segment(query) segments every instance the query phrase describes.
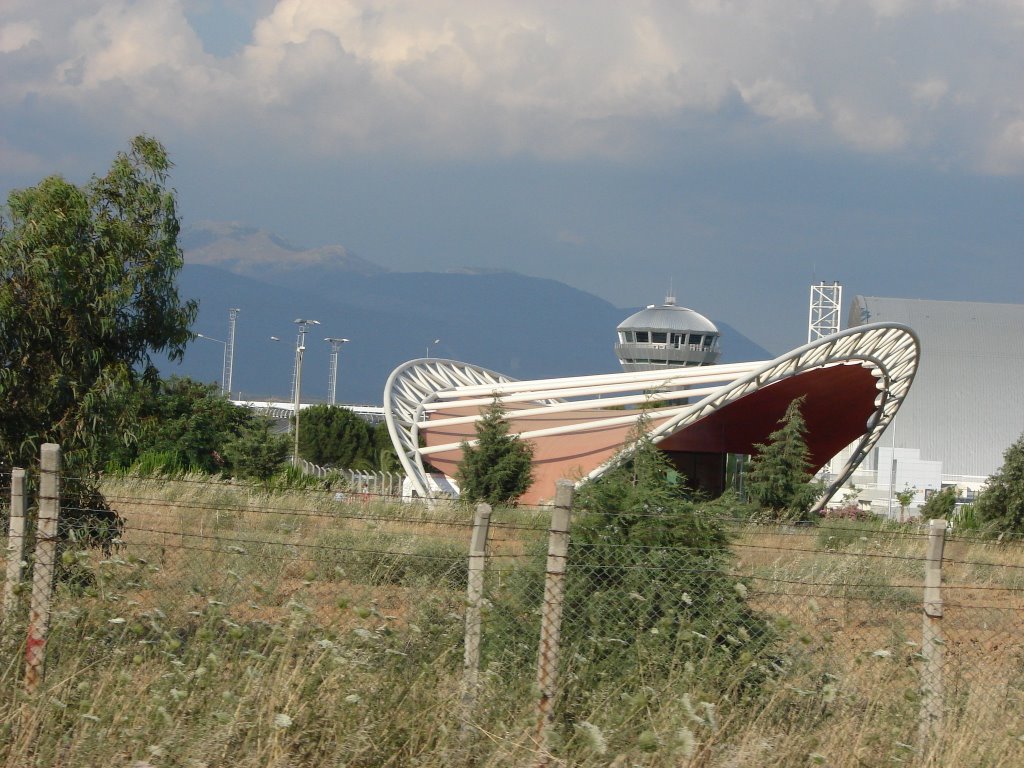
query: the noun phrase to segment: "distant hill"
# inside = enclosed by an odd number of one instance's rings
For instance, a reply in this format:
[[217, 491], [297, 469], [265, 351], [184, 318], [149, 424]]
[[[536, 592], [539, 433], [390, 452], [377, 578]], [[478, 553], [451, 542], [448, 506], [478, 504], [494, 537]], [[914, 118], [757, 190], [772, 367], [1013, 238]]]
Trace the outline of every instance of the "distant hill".
[[287, 274], [293, 270], [311, 267], [323, 267], [368, 275], [384, 273], [387, 269], [356, 256], [340, 245], [303, 249], [288, 243], [270, 232], [235, 222], [207, 222], [199, 223], [184, 233], [180, 241], [190, 263], [218, 267], [236, 273], [268, 279], [277, 274]]
[[[556, 281], [530, 277], [512, 272], [393, 273], [351, 256], [341, 248], [304, 251], [279, 242], [270, 234], [231, 225], [221, 237], [208, 227], [201, 237], [186, 237], [186, 265], [178, 279], [181, 294], [200, 301], [200, 314], [193, 330], [221, 340], [226, 340], [228, 307], [242, 309], [237, 323], [233, 391], [248, 398], [289, 397], [296, 335], [295, 318], [320, 320], [308, 336], [303, 372], [303, 398], [326, 399], [330, 346], [323, 337], [346, 337], [352, 341], [342, 347], [339, 369], [338, 397], [340, 401], [380, 404], [386, 378], [399, 363], [428, 354], [477, 364], [520, 378], [590, 374], [620, 370], [613, 351], [616, 325], [635, 310], [617, 308], [600, 298]], [[220, 380], [224, 346], [197, 338], [180, 365], [163, 365], [164, 371], [211, 381]], [[723, 361], [766, 359], [772, 356], [722, 321], [714, 320], [722, 332]], [[239, 243], [271, 245], [250, 259]], [[269, 257], [279, 248], [284, 265]]]

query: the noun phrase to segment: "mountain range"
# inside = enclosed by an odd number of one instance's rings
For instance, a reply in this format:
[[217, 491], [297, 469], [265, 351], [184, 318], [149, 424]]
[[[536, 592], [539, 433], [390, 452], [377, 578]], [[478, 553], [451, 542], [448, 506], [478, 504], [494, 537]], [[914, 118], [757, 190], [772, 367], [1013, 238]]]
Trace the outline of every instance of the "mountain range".
[[[228, 309], [238, 307], [231, 395], [237, 398], [287, 400], [291, 391], [298, 318], [320, 321], [307, 335], [302, 378], [303, 400], [326, 400], [331, 346], [324, 337], [348, 338], [340, 350], [337, 401], [380, 405], [385, 381], [393, 369], [407, 360], [430, 355], [477, 364], [521, 379], [620, 371], [613, 349], [617, 325], [637, 308], [618, 308], [600, 298], [557, 281], [532, 277], [510, 271], [392, 272], [337, 246], [301, 250], [264, 230], [237, 224], [203, 223], [181, 237], [186, 263], [178, 278], [180, 295], [199, 300], [200, 312], [193, 329], [210, 339], [196, 338], [180, 364], [162, 362], [162, 372], [219, 382], [228, 330]], [[692, 306], [715, 321], [722, 334], [723, 362], [768, 359], [774, 356], [714, 315], [713, 308]]]

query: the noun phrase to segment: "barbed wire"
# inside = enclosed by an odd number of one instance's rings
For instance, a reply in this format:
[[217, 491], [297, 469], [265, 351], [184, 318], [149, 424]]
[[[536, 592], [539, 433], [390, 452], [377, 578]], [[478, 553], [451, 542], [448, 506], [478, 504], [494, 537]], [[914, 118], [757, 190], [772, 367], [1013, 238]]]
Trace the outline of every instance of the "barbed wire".
[[[923, 582], [911, 583], [850, 582], [846, 581], [833, 582], [815, 581], [804, 579], [775, 577], [751, 573], [746, 574], [731, 574], [736, 578], [799, 585], [830, 587], [884, 589], [898, 589], [919, 590], [923, 589]], [[943, 584], [943, 589], [949, 589], [979, 591], [992, 591], [1018, 593], [1024, 593], [1024, 587], [954, 584]]]
[[[329, 520], [344, 520], [395, 525], [424, 525], [464, 529], [472, 527], [472, 520], [432, 519], [423, 516], [411, 517], [402, 517], [379, 515], [361, 515], [348, 512], [318, 512], [286, 507], [273, 508], [225, 507], [221, 505], [203, 504], [146, 499], [131, 499], [135, 503], [148, 500], [162, 507], [218, 512], [231, 512]], [[754, 544], [734, 541], [729, 544], [733, 549], [777, 552], [781, 555], [788, 553], [808, 554], [817, 557], [839, 557], [866, 558], [917, 563], [925, 562], [927, 557], [873, 552], [851, 551], [844, 549], [814, 549]], [[698, 545], [675, 544], [669, 547], [628, 543], [603, 542], [601, 546], [613, 549], [634, 549], [640, 551], [692, 551], [704, 548]], [[949, 559], [945, 558], [943, 565], [1024, 570], [1024, 564], [994, 563], [982, 561]], [[491, 528], [503, 530], [527, 530], [537, 532], [545, 529], [538, 527], [498, 522], [491, 522]], [[64, 504], [65, 509], [82, 513], [100, 514], [107, 511], [103, 509]], [[572, 546], [587, 546], [574, 540]], [[646, 529], [653, 532], [657, 529]]]
[[[138, 505], [148, 503], [163, 508], [242, 513], [328, 520], [348, 520], [390, 525], [441, 526], [464, 530], [472, 526], [471, 521], [464, 519], [432, 519], [421, 511], [414, 516], [354, 514], [345, 510], [315, 511], [294, 507], [254, 507], [249, 505], [236, 507], [114, 495], [110, 498]], [[262, 539], [143, 526], [128, 522], [125, 531], [149, 532], [169, 536], [218, 542], [226, 545], [245, 544], [351, 553], [410, 557], [450, 561], [464, 555], [443, 555], [410, 551], [339, 546], [328, 544]], [[775, 552], [784, 557], [795, 553], [813, 555], [818, 558], [850, 557], [921, 563], [926, 561], [925, 557], [890, 553], [778, 546], [731, 541], [732, 549]], [[730, 577], [802, 586], [854, 589], [866, 588], [921, 589], [921, 583], [904, 584], [812, 581], [806, 579], [773, 577], [758, 573], [742, 573], [731, 571]], [[731, 519], [749, 528], [768, 529], [781, 535], [820, 536], [820, 531], [837, 531], [920, 539], [927, 535], [912, 532], [887, 530], [867, 531], [853, 527], [816, 526], [804, 532], [765, 523]], [[720, 568], [681, 569], [666, 565], [615, 562], [589, 563], [591, 569], [640, 569], [695, 574], [723, 573]], [[698, 551], [706, 547], [682, 545], [664, 546], [608, 542], [600, 545], [612, 551], [661, 552]], [[942, 565], [954, 567], [975, 567], [1013, 571], [1024, 570], [1024, 564], [945, 558]], [[945, 589], [980, 592], [1022, 593], [1024, 587], [945, 582]], [[493, 530], [540, 532], [543, 527], [515, 522], [492, 521]], [[536, 553], [489, 553], [488, 558], [511, 562], [537, 558]], [[417, 537], [455, 543], [451, 537], [418, 531]], [[67, 505], [65, 509], [82, 513], [102, 513], [104, 509]], [[972, 541], [982, 544], [1006, 544], [979, 538], [955, 537], [951, 540]], [[160, 546], [172, 549], [185, 547], [164, 541]], [[570, 547], [588, 546], [573, 540]], [[222, 483], [205, 482], [223, 488]], [[130, 546], [149, 546], [133, 542]], [[517, 541], [512, 538], [497, 541]]]
[[[260, 508], [238, 507], [210, 504], [198, 504], [186, 502], [167, 502], [160, 500], [151, 500], [155, 506], [168, 507], [175, 509], [191, 509], [208, 512], [243, 513], [258, 515], [336, 520], [356, 520], [381, 523], [399, 523], [447, 526], [458, 528], [472, 526], [472, 520], [462, 519], [437, 519], [389, 516], [381, 515], [360, 515], [343, 512], [310, 512], [297, 508]], [[100, 513], [107, 511], [102, 509], [62, 504], [62, 508], [82, 512]]]
[[[406, 504], [426, 505], [428, 500], [418, 497], [405, 497], [400, 493], [396, 494], [372, 489], [331, 487], [306, 487], [299, 485], [263, 489], [248, 483], [238, 483], [230, 479], [201, 478], [188, 476], [160, 476], [146, 477], [127, 475], [112, 475], [114, 482], [165, 485], [176, 483], [205, 486], [222, 490], [246, 492], [268, 495], [303, 494], [331, 495], [340, 492], [355, 496], [364, 496], [385, 499]], [[541, 503], [528, 505], [518, 504], [497, 506], [496, 509], [508, 509], [520, 511], [539, 511], [554, 508], [554, 503]], [[92, 481], [96, 478], [70, 477], [65, 475], [65, 480]], [[365, 473], [371, 477], [367, 480], [372, 483], [374, 472]], [[320, 478], [308, 481], [315, 484]], [[336, 479], [347, 481], [342, 475]]]
[[1002, 532], [997, 534], [987, 533], [977, 533], [959, 532], [961, 533], [947, 534], [946, 542], [961, 542], [990, 545], [994, 547], [1016, 546], [1020, 546], [1024, 547], [1024, 533], [1008, 532]]
[[[229, 537], [210, 534], [132, 526], [125, 530], [171, 535], [171, 536], [224, 542], [253, 544], [344, 552], [354, 552], [366, 554], [397, 555], [416, 557], [426, 559], [441, 559], [450, 560], [454, 558], [464, 559], [467, 554], [460, 551], [457, 555], [441, 555], [412, 552], [399, 552], [383, 549], [365, 549], [354, 547], [341, 547], [334, 545], [315, 543], [244, 538], [235, 536]], [[174, 543], [164, 543], [165, 547], [174, 548]]]
[[[852, 552], [841, 550], [820, 550], [771, 546], [730, 542], [728, 547], [743, 549], [751, 549], [784, 553], [798, 553], [813, 554], [817, 556], [830, 556], [861, 557], [898, 560], [913, 562], [925, 562], [925, 557], [876, 553]], [[649, 545], [643, 545], [630, 542], [617, 543], [611, 542], [601, 542], [599, 546], [603, 548], [613, 549], [630, 549], [649, 552], [664, 551], [694, 551], [710, 549], [707, 545], [700, 545], [674, 544], [669, 546]], [[570, 541], [570, 546], [583, 547], [594, 546], [591, 542], [576, 541]]]
[[[927, 539], [927, 530], [912, 531], [889, 528], [866, 529], [855, 526], [831, 525], [816, 521], [812, 523], [785, 523], [747, 518], [725, 517], [697, 510], [712, 519], [735, 526], [771, 529], [776, 536], [816, 536], [818, 531], [857, 532], [864, 536], [882, 536], [894, 538]], [[137, 477], [128, 475], [114, 477], [125, 483], [156, 484], [163, 485], [178, 483], [207, 486], [223, 490], [263, 493], [268, 495], [289, 494], [330, 495], [341, 489], [293, 486], [262, 491], [250, 485], [235, 483], [230, 480], [186, 476], [178, 477]], [[947, 541], [975, 541], [996, 544], [1024, 544], [1024, 534], [1004, 533], [998, 541], [985, 534], [974, 536], [962, 533], [947, 535]], [[418, 498], [404, 499], [399, 495], [372, 490], [350, 489], [349, 495], [384, 499], [407, 504], [424, 505], [426, 501]], [[540, 503], [529, 505], [516, 505], [509, 507], [498, 507], [494, 510], [508, 509], [524, 512], [540, 512], [554, 508], [554, 503]], [[648, 512], [626, 510], [616, 514], [642, 518], [663, 518], [666, 514], [660, 511]], [[882, 525], [898, 525], [894, 523], [873, 521]], [[76, 477], [67, 479], [85, 480], [94, 478]], [[8, 472], [0, 476], [9, 476]], [[923, 528], [923, 523], [916, 524]]]
[[545, 524], [541, 525], [533, 526], [516, 523], [504, 523], [500, 521], [496, 521], [492, 518], [490, 524], [490, 529], [497, 529], [515, 531], [545, 532], [549, 530], [549, 525]]
[[[816, 537], [820, 531], [830, 531], [846, 533], [858, 533], [864, 536], [884, 536], [893, 538], [922, 539], [928, 539], [928, 531], [911, 531], [879, 527], [874, 529], [861, 527], [829, 524], [818, 521], [799, 525], [788, 524], [783, 522], [762, 521], [740, 518], [718, 518], [723, 522], [742, 528], [761, 528], [771, 530], [774, 535], [800, 537]], [[877, 525], [885, 523], [873, 522]]]
[[[251, 554], [242, 548], [202, 547], [183, 543], [171, 544], [149, 543], [151, 544], [133, 545], [154, 549], [205, 552], [224, 555], [246, 556]], [[453, 566], [464, 561], [464, 556], [437, 556], [419, 555], [403, 552], [390, 552], [379, 550], [369, 550], [339, 549], [339, 551], [367, 554], [392, 555], [397, 557], [416, 556], [426, 559], [451, 562]], [[276, 554], [272, 552], [261, 552], [259, 556], [286, 562], [325, 565], [323, 560], [296, 555]], [[105, 562], [113, 562], [109, 557]], [[281, 547], [293, 546], [286, 544]], [[220, 541], [229, 541], [224, 538]], [[199, 537], [207, 539], [212, 537]]]
[[[784, 591], [750, 590], [748, 594], [748, 600], [760, 597], [809, 598], [817, 600], [836, 601], [848, 601], [878, 603], [878, 597], [874, 595], [825, 595], [815, 592], [803, 592], [791, 590]], [[943, 609], [963, 610], [972, 611], [976, 610], [999, 611], [1014, 614], [1018, 613], [1019, 609], [1009, 606], [1005, 606], [971, 603], [958, 603], [954, 601], [943, 600]], [[921, 608], [921, 599], [899, 598], [891, 598], [881, 602], [888, 605], [910, 606]], [[815, 609], [807, 606], [808, 611], [815, 613]]]

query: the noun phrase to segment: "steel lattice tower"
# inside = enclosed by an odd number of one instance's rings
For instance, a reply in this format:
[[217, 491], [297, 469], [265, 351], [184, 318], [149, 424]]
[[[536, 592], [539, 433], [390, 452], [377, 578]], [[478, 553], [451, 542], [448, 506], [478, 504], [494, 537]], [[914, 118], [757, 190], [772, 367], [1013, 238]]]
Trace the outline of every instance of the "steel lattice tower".
[[840, 316], [842, 297], [842, 286], [834, 281], [830, 284], [823, 282], [811, 286], [810, 291], [809, 321], [807, 342], [810, 343], [839, 332], [840, 328]]

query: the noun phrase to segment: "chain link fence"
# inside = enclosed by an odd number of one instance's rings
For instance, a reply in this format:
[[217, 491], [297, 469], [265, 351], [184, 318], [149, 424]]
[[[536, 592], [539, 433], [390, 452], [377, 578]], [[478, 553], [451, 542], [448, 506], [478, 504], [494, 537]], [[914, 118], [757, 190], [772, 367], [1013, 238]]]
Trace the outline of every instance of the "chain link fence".
[[[947, 534], [941, 558], [941, 617], [924, 611], [929, 532], [925, 527], [827, 521], [812, 527], [727, 522], [729, 548], [672, 546], [596, 532], [575, 518], [552, 535], [553, 508], [496, 509], [485, 517], [486, 543], [474, 536], [474, 509], [400, 504], [369, 494], [357, 501], [320, 490], [274, 492], [208, 479], [109, 478], [103, 487], [105, 499], [124, 519], [123, 529], [108, 544], [61, 543], [47, 567], [45, 550], [23, 558], [37, 567], [32, 578], [55, 586], [41, 643], [42, 609], [27, 588], [18, 588], [3, 621], [3, 654], [0, 765], [103, 762], [115, 765], [495, 765], [555, 763], [569, 765], [1015, 765], [1024, 760], [1024, 605], [1024, 546]], [[46, 650], [35, 683], [22, 660], [33, 649]], [[28, 516], [44, 523], [45, 483]], [[57, 539], [37, 527], [36, 545]]]

